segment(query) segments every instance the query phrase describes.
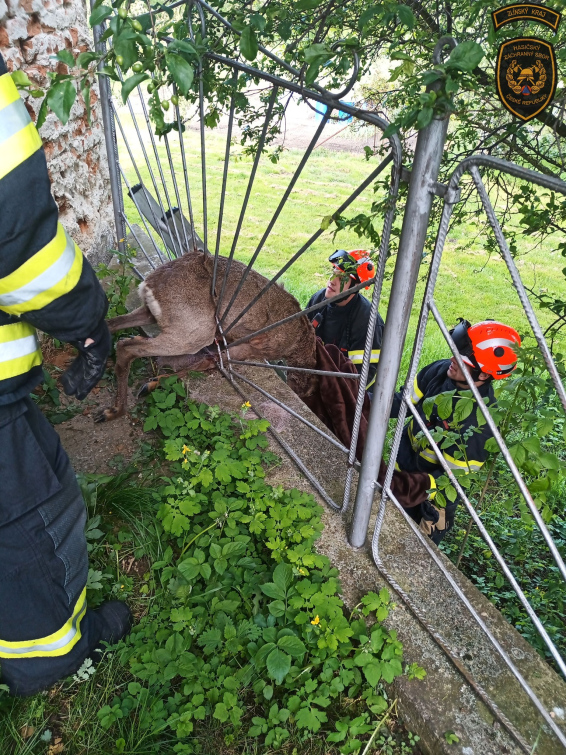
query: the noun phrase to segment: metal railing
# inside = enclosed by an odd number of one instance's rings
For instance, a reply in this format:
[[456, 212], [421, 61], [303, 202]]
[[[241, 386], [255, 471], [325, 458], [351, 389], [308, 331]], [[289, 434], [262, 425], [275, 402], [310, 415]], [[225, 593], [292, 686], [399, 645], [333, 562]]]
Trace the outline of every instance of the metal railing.
[[[175, 106], [178, 144], [165, 134], [161, 151], [153, 134], [144, 92], [138, 87], [139, 113], [130, 98], [127, 104], [136, 144], [132, 144], [120, 107], [116, 105], [106, 78], [101, 81], [101, 98], [118, 239], [123, 239], [127, 228], [146, 263], [135, 268], [141, 277], [167, 260], [198, 249], [215, 248], [211, 292], [216, 301], [220, 370], [244, 399], [249, 398], [243, 388], [251, 388], [284, 409], [344, 455], [344, 497], [336, 503], [319, 480], [280, 434], [271, 428], [273, 436], [331, 508], [343, 514], [349, 509], [353, 491], [357, 486], [350, 536], [352, 546], [364, 546], [376, 491], [382, 491], [371, 549], [378, 569], [525, 752], [532, 752], [532, 743], [528, 743], [444, 639], [428, 625], [419, 608], [395, 580], [380, 555], [380, 536], [387, 504], [398, 507], [412, 524], [416, 537], [443, 573], [447, 585], [473, 618], [513, 674], [556, 739], [566, 748], [566, 737], [476, 609], [441, 563], [438, 553], [409, 518], [393, 495], [391, 483], [405, 419], [409, 410], [426, 439], [562, 674], [566, 676], [566, 665], [508, 565], [409, 398], [409, 390], [405, 387], [383, 488], [376, 483], [383, 451], [434, 197], [440, 193], [437, 182], [449, 118], [436, 118], [419, 132], [399, 244], [363, 457], [358, 465], [356, 454], [373, 341], [402, 172], [402, 148], [397, 135], [389, 137], [389, 153], [330, 215], [342, 215], [391, 164], [388, 208], [385, 213], [371, 301], [370, 320], [360, 375], [339, 372], [338, 376], [357, 380], [358, 394], [349, 448], [240, 372], [240, 366], [327, 374], [323, 371], [231, 359], [230, 349], [278, 326], [333, 303], [364, 287], [366, 283], [231, 342], [230, 333], [239, 320], [309, 251], [324, 232], [319, 226], [235, 318], [230, 316], [248, 275], [255, 266], [302, 175], [334, 113], [343, 112], [384, 132], [389, 123], [375, 114], [342, 102], [357, 79], [359, 66], [356, 58], [348, 86], [335, 95], [317, 84], [305, 89], [300, 72], [260, 45], [260, 53], [287, 73], [287, 79], [241, 61], [208, 52], [209, 59], [233, 73], [216, 228], [211, 232], [208, 221], [210, 208], [206, 159], [205, 100], [200, 66], [197, 110], [200, 151], [200, 187], [195, 187], [195, 174], [190, 170], [184, 133], [184, 117], [179, 106]], [[229, 301], [225, 302], [227, 281], [245, 222], [255, 180], [262, 164], [263, 150], [278, 97], [291, 91], [308, 103], [326, 105], [326, 109], [251, 256], [246, 269]], [[462, 161], [442, 191], [444, 206], [421, 309], [406, 386], [411, 386], [418, 368], [428, 317], [432, 315], [463, 372], [467, 374], [433, 297], [453, 207], [460, 199], [460, 182], [464, 173], [470, 174], [562, 404], [566, 411], [566, 393], [502, 232], [479, 170], [485, 167], [566, 195], [566, 183], [490, 156], [477, 155]], [[223, 278], [218, 275], [218, 262], [223, 239], [235, 113], [236, 77], [241, 72], [270, 89], [259, 138], [231, 242]], [[560, 572], [566, 580], [566, 566], [488, 410], [468, 376], [468, 384]], [[192, 1], [204, 37], [208, 13], [235, 34], [239, 34], [229, 23], [203, 0]], [[442, 38], [435, 47], [434, 62], [440, 63], [445, 49], [456, 46], [452, 38]], [[202, 239], [198, 236], [195, 199], [200, 192]], [[124, 199], [124, 186], [135, 211], [128, 217]], [[178, 180], [174, 159], [181, 157], [182, 182]], [[189, 14], [189, 36], [193, 36], [192, 18]], [[182, 0], [169, 5], [173, 9], [187, 2]], [[99, 48], [101, 29], [94, 31]]]

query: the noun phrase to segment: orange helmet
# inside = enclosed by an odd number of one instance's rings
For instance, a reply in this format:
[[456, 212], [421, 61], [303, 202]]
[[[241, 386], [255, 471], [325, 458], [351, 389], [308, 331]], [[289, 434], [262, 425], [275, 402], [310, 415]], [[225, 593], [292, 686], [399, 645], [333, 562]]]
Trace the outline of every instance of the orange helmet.
[[[374, 277], [375, 273], [375, 267], [367, 251], [363, 250], [337, 250], [328, 258], [335, 270], [344, 273], [348, 273], [351, 279], [358, 283], [362, 283]], [[370, 287], [366, 285], [366, 290]]]
[[517, 357], [514, 349], [521, 346], [521, 338], [515, 329], [500, 322], [492, 320], [486, 320], [471, 326], [469, 322], [460, 318], [458, 325], [450, 332], [455, 344], [465, 363], [476, 369], [489, 375], [496, 380], [506, 378], [516, 367]]

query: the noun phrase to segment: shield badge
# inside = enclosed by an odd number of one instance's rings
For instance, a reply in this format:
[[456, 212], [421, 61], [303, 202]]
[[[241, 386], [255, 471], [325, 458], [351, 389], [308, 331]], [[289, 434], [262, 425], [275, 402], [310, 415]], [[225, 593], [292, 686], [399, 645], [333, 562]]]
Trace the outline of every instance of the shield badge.
[[510, 39], [502, 43], [499, 49], [496, 67], [497, 92], [502, 103], [513, 115], [526, 122], [538, 115], [551, 103], [557, 85], [556, 59], [552, 45], [541, 39], [531, 37]]

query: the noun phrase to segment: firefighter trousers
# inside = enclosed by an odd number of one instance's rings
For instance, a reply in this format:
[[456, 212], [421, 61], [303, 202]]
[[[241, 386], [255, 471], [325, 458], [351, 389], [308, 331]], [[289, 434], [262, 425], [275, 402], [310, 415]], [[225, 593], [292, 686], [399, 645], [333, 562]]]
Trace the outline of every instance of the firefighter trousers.
[[12, 693], [23, 696], [32, 694], [75, 672], [100, 641], [101, 625], [99, 617], [86, 607], [86, 586], [88, 564], [85, 534], [86, 508], [72, 468], [58, 436], [31, 399], [26, 398], [12, 404], [0, 406], [0, 682], [8, 685]]

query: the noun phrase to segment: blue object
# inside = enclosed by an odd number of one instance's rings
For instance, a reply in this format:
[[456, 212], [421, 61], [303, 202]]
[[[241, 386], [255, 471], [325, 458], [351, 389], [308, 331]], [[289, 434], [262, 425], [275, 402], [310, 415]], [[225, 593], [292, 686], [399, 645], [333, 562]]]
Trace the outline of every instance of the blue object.
[[[327, 113], [328, 106], [324, 105], [318, 102], [315, 107], [315, 119], [318, 121], [322, 120], [323, 116]], [[354, 117], [349, 114], [342, 111], [335, 112], [334, 111], [333, 115], [338, 117], [346, 123], [352, 121]], [[355, 102], [345, 102], [346, 105], [355, 106]]]

